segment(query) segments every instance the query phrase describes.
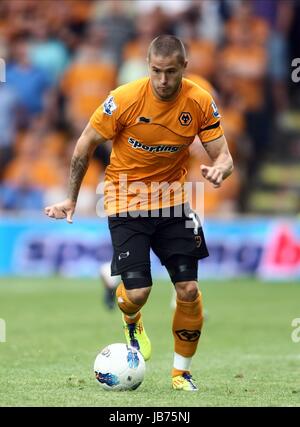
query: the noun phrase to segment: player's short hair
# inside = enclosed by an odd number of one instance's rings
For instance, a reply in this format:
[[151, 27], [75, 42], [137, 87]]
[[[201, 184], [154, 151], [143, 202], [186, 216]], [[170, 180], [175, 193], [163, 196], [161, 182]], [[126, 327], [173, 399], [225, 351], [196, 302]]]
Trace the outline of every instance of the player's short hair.
[[186, 51], [184, 45], [180, 39], [172, 35], [160, 35], [153, 40], [150, 44], [148, 49], [148, 53], [147, 57], [149, 62], [152, 52], [154, 55], [166, 57], [171, 56], [176, 53], [178, 57], [180, 63], [184, 64], [186, 60]]

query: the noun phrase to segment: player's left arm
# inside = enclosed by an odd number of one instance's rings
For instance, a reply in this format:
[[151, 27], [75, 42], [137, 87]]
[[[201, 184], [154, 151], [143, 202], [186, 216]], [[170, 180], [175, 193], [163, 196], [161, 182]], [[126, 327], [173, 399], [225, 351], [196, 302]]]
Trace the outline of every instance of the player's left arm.
[[213, 163], [211, 167], [203, 164], [201, 166], [201, 170], [203, 177], [207, 180], [212, 183], [215, 188], [219, 188], [224, 180], [232, 173], [233, 169], [233, 162], [232, 157], [229, 151], [228, 146], [226, 139], [224, 135], [216, 139], [209, 142], [203, 143], [205, 149]]

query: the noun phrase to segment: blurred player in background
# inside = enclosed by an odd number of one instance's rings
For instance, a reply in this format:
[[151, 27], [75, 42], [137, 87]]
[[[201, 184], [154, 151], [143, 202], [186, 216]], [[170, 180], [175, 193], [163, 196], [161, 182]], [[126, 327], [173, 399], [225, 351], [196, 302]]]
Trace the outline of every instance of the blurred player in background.
[[111, 273], [111, 264], [110, 262], [106, 262], [100, 265], [100, 279], [103, 285], [104, 291], [104, 296], [103, 300], [106, 307], [111, 310], [115, 307], [116, 296], [115, 295], [117, 286], [118, 286], [121, 280], [120, 276], [112, 276]]
[[[233, 170], [233, 164], [223, 132], [217, 107], [212, 97], [197, 85], [182, 77], [187, 65], [185, 49], [181, 41], [174, 36], [162, 35], [153, 40], [149, 46], [148, 59], [150, 76], [117, 88], [95, 112], [78, 141], [72, 159], [67, 200], [45, 208], [46, 215], [58, 219], [66, 218], [71, 224], [82, 180], [89, 166], [90, 158], [98, 145], [112, 139], [113, 145], [110, 164], [106, 169], [105, 204], [114, 251], [112, 263], [112, 275], [121, 275], [122, 281], [116, 292], [118, 305], [123, 314], [124, 329], [127, 342], [140, 350], [145, 360], [151, 357], [151, 343], [145, 331], [140, 311], [148, 298], [152, 285], [150, 265], [150, 247], [165, 266], [176, 289], [177, 297], [172, 329], [174, 340], [174, 360], [172, 372], [172, 386], [174, 390], [193, 391], [199, 390], [191, 374], [192, 358], [196, 352], [203, 324], [203, 313], [202, 296], [197, 283], [198, 260], [209, 255], [199, 217], [189, 208], [183, 186], [186, 174], [186, 166], [189, 156], [189, 148], [197, 134], [212, 162], [212, 166], [201, 165], [202, 176], [217, 189]], [[167, 187], [157, 189], [157, 184], [167, 183]], [[169, 186], [174, 184], [176, 188], [171, 195]]]

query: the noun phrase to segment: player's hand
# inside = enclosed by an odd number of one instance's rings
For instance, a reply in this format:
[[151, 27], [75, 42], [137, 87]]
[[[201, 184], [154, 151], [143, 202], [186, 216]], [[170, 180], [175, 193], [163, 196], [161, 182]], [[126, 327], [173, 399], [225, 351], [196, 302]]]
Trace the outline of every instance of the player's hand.
[[200, 167], [201, 168], [202, 176], [207, 180], [212, 183], [214, 188], [218, 188], [221, 186], [223, 179], [223, 173], [222, 169], [216, 166], [207, 166], [202, 164]]
[[69, 199], [66, 199], [66, 200], [60, 203], [49, 206], [44, 209], [45, 214], [51, 218], [60, 219], [66, 219], [68, 223], [73, 223], [72, 219], [75, 209], [76, 205], [77, 204]]

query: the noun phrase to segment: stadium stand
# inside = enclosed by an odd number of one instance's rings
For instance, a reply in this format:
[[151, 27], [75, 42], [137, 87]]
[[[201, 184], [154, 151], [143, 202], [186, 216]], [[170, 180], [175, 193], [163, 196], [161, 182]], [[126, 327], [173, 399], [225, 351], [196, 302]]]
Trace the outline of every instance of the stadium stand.
[[[206, 186], [206, 213], [212, 215], [246, 212], [294, 214], [299, 211], [299, 171], [297, 167], [300, 158], [299, 85], [291, 80], [291, 60], [299, 55], [300, 7], [298, 1], [242, 0], [178, 1], [172, 10], [166, 8], [164, 1], [148, 2], [147, 8], [142, 0], [117, 1], [83, 0], [62, 0], [53, 4], [52, 0], [2, 0], [0, 7], [0, 56], [5, 59], [7, 70], [6, 83], [0, 83], [0, 209], [6, 211], [40, 209], [63, 192], [67, 178], [66, 171], [74, 144], [89, 117], [113, 87], [146, 74], [145, 53], [150, 40], [158, 34], [169, 33], [182, 37], [187, 46], [190, 61], [187, 76], [195, 80], [203, 78], [209, 81], [222, 113], [225, 132], [236, 166], [234, 176], [216, 193]], [[94, 214], [96, 199], [95, 189], [109, 160], [109, 144], [98, 149], [83, 187], [82, 201], [77, 208], [85, 214]], [[189, 180], [201, 181], [199, 162], [204, 154], [201, 148], [191, 150]]]

